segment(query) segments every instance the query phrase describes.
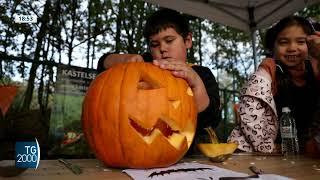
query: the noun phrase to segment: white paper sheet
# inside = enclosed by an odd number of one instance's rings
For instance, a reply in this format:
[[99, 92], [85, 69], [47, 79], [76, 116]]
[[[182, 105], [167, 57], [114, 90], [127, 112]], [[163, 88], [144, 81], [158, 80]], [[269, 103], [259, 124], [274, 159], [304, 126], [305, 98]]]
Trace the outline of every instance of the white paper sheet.
[[174, 180], [178, 179], [213, 180], [218, 180], [220, 176], [221, 177], [226, 176], [246, 176], [249, 174], [240, 173], [233, 171], [225, 169], [220, 168], [215, 166], [202, 164], [198, 163], [181, 163], [165, 168], [145, 169], [128, 169], [124, 170], [124, 172], [131, 176], [133, 179], [146, 180]]
[[[126, 173], [134, 179], [141, 180], [176, 180], [180, 179], [187, 180], [217, 180], [221, 177], [239, 177], [248, 176], [248, 174], [238, 172], [225, 169], [211, 165], [202, 164], [198, 163], [180, 163], [166, 168], [144, 169], [127, 169], [122, 171]], [[254, 178], [252, 179], [275, 180], [273, 179], [280, 180], [288, 180], [288, 178], [281, 176], [270, 174], [266, 174], [264, 175], [260, 175], [259, 178]]]

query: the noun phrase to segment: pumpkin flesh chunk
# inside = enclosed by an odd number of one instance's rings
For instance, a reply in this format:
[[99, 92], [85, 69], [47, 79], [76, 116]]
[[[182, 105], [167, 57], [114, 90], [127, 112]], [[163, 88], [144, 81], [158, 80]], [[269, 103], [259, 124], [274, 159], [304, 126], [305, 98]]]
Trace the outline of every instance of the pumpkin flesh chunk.
[[231, 154], [237, 149], [238, 145], [234, 143], [225, 143], [215, 144], [209, 143], [206, 143], [202, 144], [198, 144], [199, 149], [208, 157], [216, 157], [220, 155], [229, 154]]

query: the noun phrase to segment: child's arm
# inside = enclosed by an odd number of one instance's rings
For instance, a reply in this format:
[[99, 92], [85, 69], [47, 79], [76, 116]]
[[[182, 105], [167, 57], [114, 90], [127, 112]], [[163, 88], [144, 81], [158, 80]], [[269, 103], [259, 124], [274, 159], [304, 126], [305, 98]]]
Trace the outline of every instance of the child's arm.
[[318, 31], [317, 31], [313, 34], [308, 36], [307, 38], [309, 49], [309, 53], [311, 56], [319, 61], [320, 61], [320, 32]]
[[315, 32], [313, 35], [309, 35], [307, 38], [308, 43], [309, 53], [313, 59], [312, 64], [314, 69], [315, 75], [318, 80], [320, 80], [320, 32]]
[[109, 68], [116, 64], [120, 63], [129, 62], [140, 62], [144, 61], [142, 56], [138, 54], [114, 54], [110, 53], [105, 56], [105, 58], [99, 59], [98, 65], [98, 69], [100, 69], [104, 70]]
[[170, 58], [167, 59], [155, 60], [154, 59], [153, 64], [158, 66], [163, 69], [166, 69], [172, 71], [173, 75], [185, 79], [191, 88], [193, 92], [196, 102], [198, 110], [198, 112], [201, 112], [205, 110], [208, 106], [210, 101], [209, 102], [209, 97], [206, 90], [205, 86], [203, 82], [197, 73], [189, 66], [184, 62], [175, 60]]
[[203, 129], [210, 126], [215, 129], [219, 124], [221, 119], [220, 104], [219, 86], [214, 76], [209, 68], [201, 66], [194, 65], [193, 67], [192, 65], [192, 69], [195, 70], [202, 80], [205, 86], [206, 90], [207, 93], [209, 97], [209, 102], [210, 100], [208, 107], [203, 111], [199, 113], [198, 112], [198, 117], [199, 121], [197, 125], [198, 128], [199, 126], [199, 129]]

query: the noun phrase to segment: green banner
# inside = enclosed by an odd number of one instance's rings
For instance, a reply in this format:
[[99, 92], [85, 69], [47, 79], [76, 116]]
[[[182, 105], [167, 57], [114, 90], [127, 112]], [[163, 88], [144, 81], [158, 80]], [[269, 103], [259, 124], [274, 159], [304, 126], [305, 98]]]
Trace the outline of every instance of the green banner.
[[96, 74], [96, 70], [92, 69], [70, 66], [60, 65], [57, 69], [57, 74], [55, 87], [54, 91], [52, 111], [50, 121], [50, 129], [49, 133], [52, 146], [48, 153], [49, 157], [57, 157], [84, 158], [92, 156], [92, 154], [89, 149], [84, 139], [81, 126], [81, 118], [82, 104], [86, 91], [89, 86], [91, 81], [95, 78]]

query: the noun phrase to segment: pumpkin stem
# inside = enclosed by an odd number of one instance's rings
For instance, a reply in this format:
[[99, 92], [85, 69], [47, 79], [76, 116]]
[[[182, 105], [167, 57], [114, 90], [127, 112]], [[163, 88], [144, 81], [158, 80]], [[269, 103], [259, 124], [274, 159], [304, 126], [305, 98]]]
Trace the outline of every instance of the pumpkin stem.
[[203, 128], [206, 130], [209, 135], [211, 142], [211, 143], [216, 144], [218, 144], [219, 143], [218, 138], [216, 134], [212, 128], [213, 127], [206, 127], [208, 128]]

